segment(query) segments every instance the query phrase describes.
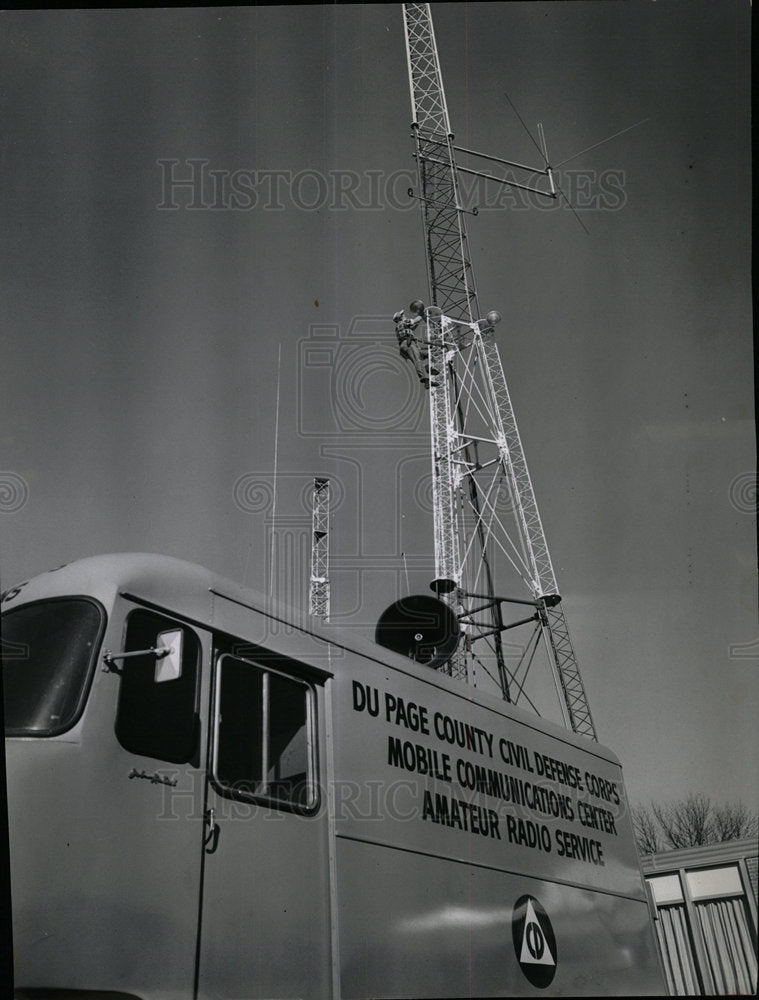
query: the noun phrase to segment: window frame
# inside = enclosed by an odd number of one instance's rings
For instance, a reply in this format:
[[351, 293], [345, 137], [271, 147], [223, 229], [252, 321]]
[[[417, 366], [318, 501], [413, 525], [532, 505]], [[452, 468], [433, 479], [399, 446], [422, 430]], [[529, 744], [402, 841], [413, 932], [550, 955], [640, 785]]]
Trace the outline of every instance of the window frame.
[[[222, 648], [217, 651], [214, 666], [214, 679], [212, 705], [211, 748], [209, 774], [210, 782], [217, 793], [225, 798], [268, 805], [279, 810], [311, 816], [318, 811], [321, 803], [321, 791], [319, 781], [318, 727], [317, 694], [313, 683], [297, 672], [288, 672], [268, 662], [275, 655], [262, 650], [261, 659], [243, 656]], [[218, 777], [220, 709], [223, 662], [226, 658], [242, 663], [262, 673], [262, 715], [260, 735], [262, 758], [262, 774], [266, 774], [268, 762], [268, 744], [270, 709], [267, 675], [276, 675], [301, 686], [305, 691], [306, 717], [306, 747], [308, 802], [303, 804], [264, 792], [248, 792], [231, 786]]]
[[[738, 862], [723, 863], [684, 869], [682, 874], [688, 888], [689, 895], [695, 904], [722, 899], [733, 899], [744, 896], [745, 892], [742, 882]], [[714, 889], [710, 891], [699, 890], [697, 884], [698, 877], [712, 873], [718, 873], [729, 870], [734, 871], [737, 885], [731, 888]], [[689, 876], [695, 876], [694, 880]]]
[[5, 728], [5, 719], [2, 720], [5, 738], [34, 739], [46, 739], [60, 736], [74, 728], [81, 720], [90, 694], [108, 622], [108, 615], [103, 604], [93, 596], [84, 594], [66, 594], [41, 598], [1, 610], [3, 618], [20, 611], [41, 605], [75, 601], [84, 602], [93, 606], [99, 615], [99, 623], [89, 660], [84, 672], [84, 677], [74, 711], [69, 720], [57, 726], [52, 726], [42, 730], [17, 729], [9, 731]]
[[[128, 608], [124, 617], [121, 642], [121, 648], [127, 651], [130, 622], [135, 615], [151, 615], [156, 619], [161, 619], [175, 629], [181, 629], [185, 635], [183, 642], [184, 656], [188, 656], [187, 649], [187, 633], [193, 637], [196, 648], [196, 659], [193, 666], [195, 673], [192, 704], [193, 726], [193, 746], [191, 755], [182, 754], [182, 759], [177, 759], [178, 755], [168, 756], [160, 756], [135, 749], [124, 742], [120, 733], [120, 725], [124, 672], [123, 663], [115, 672], [120, 676], [113, 720], [113, 732], [119, 747], [125, 752], [137, 757], [143, 757], [176, 765], [197, 767], [200, 763], [201, 742], [200, 706], [199, 701], [203, 672], [204, 654], [203, 641], [194, 624], [172, 613], [169, 609], [136, 603]], [[155, 681], [156, 685], [168, 683]], [[186, 666], [183, 661], [183, 673]]]

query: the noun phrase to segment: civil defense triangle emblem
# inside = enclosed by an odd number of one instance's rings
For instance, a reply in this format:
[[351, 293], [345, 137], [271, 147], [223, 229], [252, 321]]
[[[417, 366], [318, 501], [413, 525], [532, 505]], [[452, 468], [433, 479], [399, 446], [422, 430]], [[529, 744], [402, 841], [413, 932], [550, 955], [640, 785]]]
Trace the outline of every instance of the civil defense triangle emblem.
[[535, 987], [544, 988], [551, 984], [555, 974], [558, 960], [556, 940], [550, 918], [538, 900], [534, 897], [526, 895], [519, 898], [514, 907], [512, 921], [512, 935], [516, 956], [523, 974]]

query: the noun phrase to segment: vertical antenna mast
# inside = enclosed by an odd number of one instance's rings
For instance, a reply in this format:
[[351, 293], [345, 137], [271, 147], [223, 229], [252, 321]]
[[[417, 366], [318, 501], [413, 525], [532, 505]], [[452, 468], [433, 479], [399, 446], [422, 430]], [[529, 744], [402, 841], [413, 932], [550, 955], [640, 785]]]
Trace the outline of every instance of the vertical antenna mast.
[[[537, 709], [525, 688], [541, 635], [565, 723], [573, 730], [596, 740], [596, 733], [560, 601], [560, 597], [493, 330], [501, 315], [494, 311], [481, 319], [471, 261], [455, 153], [429, 4], [403, 4], [414, 143], [425, 238], [430, 305], [426, 312], [430, 365], [446, 375], [429, 387], [431, 429], [436, 577], [432, 588], [458, 612], [467, 639], [448, 667], [451, 674], [472, 680], [476, 666], [490, 673], [489, 665], [494, 665], [504, 698]], [[534, 632], [512, 670], [506, 662], [502, 631], [532, 623]], [[523, 589], [521, 598], [496, 595], [494, 576], [505, 568]], [[504, 626], [501, 609], [505, 602], [531, 606], [532, 616]], [[552, 191], [535, 193], [555, 198], [551, 168], [535, 170], [548, 178]]]
[[326, 622], [330, 613], [329, 569], [329, 509], [330, 491], [328, 479], [316, 477], [314, 481], [312, 500], [312, 543], [309, 597], [309, 614]]

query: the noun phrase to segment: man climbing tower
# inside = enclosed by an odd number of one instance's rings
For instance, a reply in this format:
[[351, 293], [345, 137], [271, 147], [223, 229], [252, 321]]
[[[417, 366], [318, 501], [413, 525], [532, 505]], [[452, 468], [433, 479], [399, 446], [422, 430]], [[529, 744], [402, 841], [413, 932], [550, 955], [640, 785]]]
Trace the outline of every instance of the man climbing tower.
[[393, 316], [393, 321], [396, 325], [396, 332], [401, 356], [405, 359], [411, 361], [414, 366], [420, 381], [425, 387], [429, 388], [430, 384], [434, 387], [438, 386], [437, 382], [430, 383], [430, 375], [434, 376], [439, 374], [435, 368], [428, 371], [422, 359], [428, 357], [428, 350], [420, 347], [414, 332], [417, 326], [421, 323], [424, 307], [420, 300], [416, 300], [411, 304], [410, 309], [417, 314], [414, 318], [406, 317], [403, 310], [397, 311]]

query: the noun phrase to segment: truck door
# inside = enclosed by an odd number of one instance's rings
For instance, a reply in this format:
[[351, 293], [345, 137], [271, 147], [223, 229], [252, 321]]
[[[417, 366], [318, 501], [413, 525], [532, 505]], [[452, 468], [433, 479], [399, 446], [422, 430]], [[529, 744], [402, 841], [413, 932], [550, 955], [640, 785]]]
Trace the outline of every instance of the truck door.
[[[104, 985], [142, 990], [174, 996], [192, 997], [196, 962], [197, 933], [202, 866], [204, 774], [201, 767], [205, 744], [200, 724], [201, 706], [207, 712], [210, 682], [210, 634], [165, 614], [128, 604], [124, 632], [111, 647], [117, 692], [115, 719], [110, 715], [111, 781], [104, 804], [110, 832], [102, 831], [102, 842], [109, 842], [111, 860], [101, 874], [109, 895], [109, 907], [105, 911], [113, 961], [121, 965]], [[140, 651], [172, 646], [172, 655], [166, 657]], [[131, 654], [119, 659], [118, 652]]]
[[[203, 798], [206, 774], [199, 769], [206, 744], [199, 723], [201, 705], [206, 718], [209, 696], [210, 634], [172, 617], [118, 597], [106, 622], [105, 608], [89, 598], [55, 598], [23, 606], [9, 613], [15, 638], [26, 648], [24, 683], [14, 686], [12, 717], [25, 739], [10, 740], [13, 814], [14, 926], [17, 988], [71, 989], [73, 996], [89, 990], [111, 994], [190, 999], [194, 987], [203, 842]], [[170, 643], [173, 655], [154, 655]], [[103, 649], [112, 653], [104, 664]]]
[[226, 652], [223, 645], [217, 650], [211, 711], [207, 801], [207, 819], [199, 961], [199, 997], [323, 997], [331, 993], [331, 963], [327, 813], [323, 774], [323, 725], [324, 689], [295, 662], [260, 650], [248, 657]]

